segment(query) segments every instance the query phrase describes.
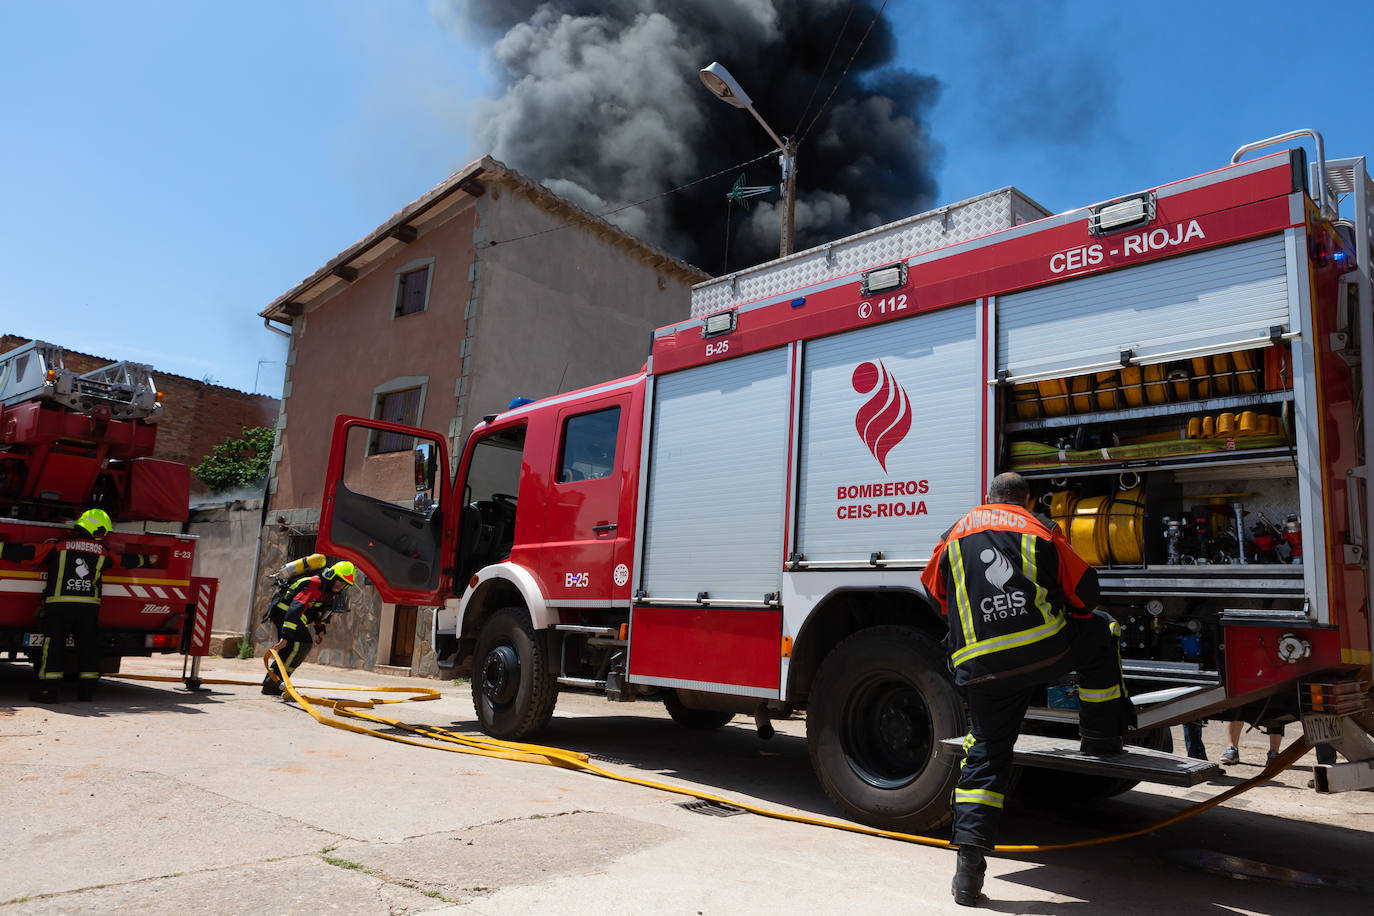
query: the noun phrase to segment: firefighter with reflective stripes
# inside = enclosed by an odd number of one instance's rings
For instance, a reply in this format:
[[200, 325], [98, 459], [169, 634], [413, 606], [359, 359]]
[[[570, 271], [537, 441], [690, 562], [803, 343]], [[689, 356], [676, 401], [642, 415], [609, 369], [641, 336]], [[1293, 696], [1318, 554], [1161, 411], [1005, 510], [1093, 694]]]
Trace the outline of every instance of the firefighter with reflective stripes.
[[48, 540], [40, 544], [0, 544], [0, 558], [28, 565], [46, 565], [46, 577], [40, 611], [44, 641], [34, 661], [37, 682], [30, 698], [38, 702], [58, 702], [57, 687], [65, 672], [66, 641], [70, 635], [74, 643], [78, 672], [78, 700], [91, 702], [99, 676], [98, 620], [104, 572], [107, 568], [132, 569], [156, 565], [157, 555], [112, 552], [101, 541], [113, 529], [109, 515], [101, 509], [89, 509], [79, 517], [67, 536]]
[[[354, 565], [347, 561], [340, 561], [325, 569], [319, 575], [304, 577], [293, 581], [269, 613], [277, 628], [278, 641], [271, 648], [279, 653], [288, 677], [303, 663], [312, 645], [320, 643], [325, 635], [327, 618], [336, 595], [355, 583], [356, 573]], [[261, 693], [280, 697], [283, 692], [276, 660], [272, 660], [262, 683]]]
[[1028, 482], [1013, 472], [994, 478], [984, 504], [973, 509], [944, 534], [921, 578], [925, 588], [945, 611], [949, 624], [948, 649], [956, 683], [966, 694], [971, 726], [964, 743], [966, 753], [953, 799], [953, 843], [958, 846], [958, 864], [952, 888], [956, 903], [972, 907], [979, 900], [986, 868], [985, 853], [993, 848], [1012, 768], [1013, 747], [1035, 690], [1071, 672], [1077, 672], [1082, 753], [1102, 755], [1122, 752], [1122, 736], [1135, 722], [1122, 677], [1119, 652], [1119, 625], [1104, 612], [1094, 612], [1099, 594], [1096, 571], [1073, 550], [1056, 523], [1032, 513]]

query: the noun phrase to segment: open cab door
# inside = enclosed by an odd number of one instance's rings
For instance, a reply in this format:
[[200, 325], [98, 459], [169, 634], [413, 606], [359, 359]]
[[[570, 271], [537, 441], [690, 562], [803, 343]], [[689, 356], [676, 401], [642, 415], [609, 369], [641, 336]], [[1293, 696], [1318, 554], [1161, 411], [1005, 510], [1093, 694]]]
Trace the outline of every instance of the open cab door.
[[433, 432], [384, 421], [341, 415], [336, 418], [327, 473], [318, 540], [319, 548], [328, 554], [342, 556], [358, 564], [387, 603], [439, 606], [450, 591], [455, 527], [448, 519], [456, 517], [457, 506], [448, 506], [448, 457], [444, 437]]

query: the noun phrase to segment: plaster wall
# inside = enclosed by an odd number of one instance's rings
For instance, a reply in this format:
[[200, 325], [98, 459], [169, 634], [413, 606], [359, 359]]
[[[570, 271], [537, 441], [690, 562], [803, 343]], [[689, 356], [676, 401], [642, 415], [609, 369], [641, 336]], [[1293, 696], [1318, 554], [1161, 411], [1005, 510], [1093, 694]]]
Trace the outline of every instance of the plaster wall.
[[492, 190], [485, 235], [499, 244], [481, 251], [481, 288], [472, 353], [468, 358], [469, 406], [463, 410], [464, 434], [486, 414], [505, 410], [513, 396], [539, 398], [595, 384], [639, 371], [647, 358], [653, 329], [685, 318], [690, 312], [690, 288], [685, 282], [659, 270], [585, 226], [573, 226], [520, 241], [505, 241], [567, 224], [565, 220], [516, 192], [503, 188]]
[[254, 600], [253, 573], [262, 505], [262, 499], [246, 499], [211, 508], [192, 509], [185, 532], [198, 537], [193, 568], [193, 575], [217, 578], [219, 583], [212, 629], [216, 632], [243, 632], [251, 614], [250, 603]]
[[[402, 376], [427, 378], [420, 426], [446, 430], [454, 408], [454, 389], [462, 365], [458, 353], [467, 332], [466, 306], [470, 297], [475, 211], [470, 207], [373, 267], [340, 293], [328, 298], [296, 319], [293, 334], [293, 364], [288, 367], [288, 394], [282, 403], [287, 420], [281, 431], [273, 509], [320, 507], [334, 421], [337, 414], [372, 416], [376, 388]], [[409, 315], [394, 317], [396, 274], [404, 266], [433, 257], [428, 308]]]

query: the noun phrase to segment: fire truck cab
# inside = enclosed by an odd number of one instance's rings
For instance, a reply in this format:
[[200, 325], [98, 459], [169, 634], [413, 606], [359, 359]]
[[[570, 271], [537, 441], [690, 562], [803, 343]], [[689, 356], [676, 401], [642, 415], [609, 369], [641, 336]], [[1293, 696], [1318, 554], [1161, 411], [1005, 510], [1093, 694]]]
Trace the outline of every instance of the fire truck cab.
[[[1212, 716], [1269, 725], [1300, 721], [1310, 742], [1333, 743], [1349, 762], [1318, 767], [1317, 788], [1331, 791], [1370, 784], [1370, 573], [1365, 551], [1373, 498], [1364, 477], [1372, 439], [1360, 405], [1374, 398], [1360, 355], [1372, 352], [1370, 265], [1374, 192], [1362, 159], [1326, 160], [1319, 135], [1303, 130], [1242, 148], [1224, 169], [1053, 216], [1011, 187], [697, 286], [690, 319], [656, 331], [641, 374], [510, 408], [477, 424], [457, 459], [454, 484], [443, 435], [357, 417], [337, 418], [321, 527], [322, 548], [358, 561], [388, 601], [440, 606], [437, 637], [447, 655], [473, 658], [473, 699], [484, 731], [502, 739], [531, 736], [550, 718], [560, 689], [595, 689], [616, 700], [658, 696], [681, 725], [708, 730], [750, 713], [765, 738], [769, 720], [806, 710], [809, 754], [825, 791], [849, 817], [891, 829], [929, 829], [945, 820], [959, 761], [947, 744], [967, 730], [964, 706], [947, 673], [943, 641], [949, 625], [918, 583], [940, 534], [981, 499], [993, 474], [1013, 469], [1030, 479], [1041, 508], [1100, 573], [1103, 606], [1122, 623], [1124, 668], [1142, 724], [1130, 744], [1168, 751], [1170, 726]], [[1017, 760], [1032, 767], [1021, 791], [1052, 791], [1057, 770], [1076, 769], [1075, 792], [1111, 795], [1163, 772], [1083, 760], [1057, 740], [1076, 734], [1075, 686], [1051, 684], [1028, 716]], [[1245, 160], [1246, 153], [1302, 136], [1316, 142], [1313, 167], [1300, 147]], [[1215, 771], [1171, 761], [1167, 779], [1188, 784]], [[414, 448], [378, 453], [380, 435], [400, 436]]]

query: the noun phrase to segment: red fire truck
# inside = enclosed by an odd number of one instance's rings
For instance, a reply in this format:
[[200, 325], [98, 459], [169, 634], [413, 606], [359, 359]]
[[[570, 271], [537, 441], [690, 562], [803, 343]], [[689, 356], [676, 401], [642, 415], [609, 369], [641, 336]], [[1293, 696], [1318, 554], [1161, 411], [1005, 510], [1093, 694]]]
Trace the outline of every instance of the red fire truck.
[[[1108, 761], [1077, 754], [1075, 685], [1052, 684], [1028, 715], [1017, 759], [1028, 767], [1021, 791], [1045, 791], [1072, 769], [1075, 794], [1116, 794], [1143, 778], [1189, 784], [1215, 771], [1168, 755], [1168, 726], [1214, 717], [1271, 725], [1300, 721], [1310, 741], [1332, 742], [1349, 762], [1317, 767], [1317, 788], [1332, 791], [1371, 785], [1370, 642], [1366, 458], [1374, 448], [1360, 405], [1374, 400], [1361, 355], [1372, 353], [1370, 265], [1374, 192], [1362, 159], [1326, 160], [1320, 136], [1305, 130], [1247, 146], [1220, 170], [1054, 216], [1009, 188], [705, 283], [693, 290], [693, 317], [657, 331], [642, 373], [487, 415], [464, 444], [451, 487], [443, 435], [349, 416], [337, 419], [321, 526], [321, 548], [359, 562], [388, 602], [440, 605], [437, 638], [459, 657], [473, 656], [473, 701], [484, 730], [503, 739], [534, 735], [551, 717], [559, 689], [595, 689], [616, 700], [657, 696], [680, 725], [709, 730], [750, 712], [766, 738], [770, 719], [804, 710], [812, 764], [829, 795], [849, 817], [891, 829], [928, 829], [946, 818], [966, 712], [945, 668], [945, 622], [917, 581], [941, 533], [981, 498], [994, 473], [1017, 469], [1102, 579], [1102, 605], [1124, 625], [1124, 666], [1139, 712], [1138, 751]], [[1246, 160], [1248, 152], [1302, 136], [1316, 145], [1312, 169], [1301, 146]], [[380, 432], [413, 437], [414, 452], [371, 454]]]
[[[104, 541], [113, 551], [157, 554], [155, 567], [105, 574], [99, 620], [103, 673], [118, 672], [121, 657], [180, 652], [188, 658], [182, 674], [189, 688], [199, 686], [199, 660], [208, 652], [217, 580], [192, 576], [196, 539], [191, 536], [135, 530], [137, 521], [185, 522], [188, 514], [189, 476], [185, 465], [151, 457], [162, 406], [149, 366], [121, 361], [81, 375], [66, 367], [62, 348], [38, 340], [0, 355], [0, 542], [37, 543], [61, 535], [85, 508], [106, 508], [117, 527]], [[0, 655], [13, 659], [28, 655], [43, 642], [38, 612], [46, 571], [0, 560]]]

